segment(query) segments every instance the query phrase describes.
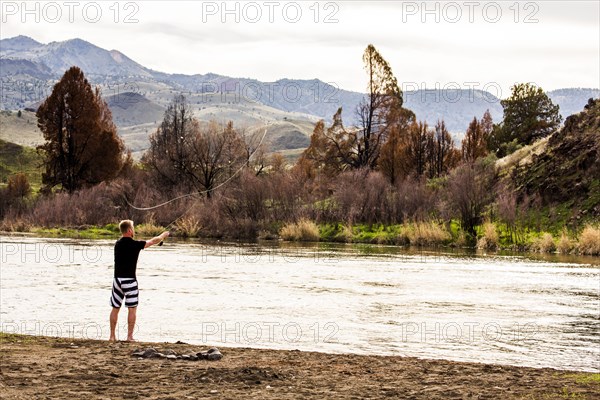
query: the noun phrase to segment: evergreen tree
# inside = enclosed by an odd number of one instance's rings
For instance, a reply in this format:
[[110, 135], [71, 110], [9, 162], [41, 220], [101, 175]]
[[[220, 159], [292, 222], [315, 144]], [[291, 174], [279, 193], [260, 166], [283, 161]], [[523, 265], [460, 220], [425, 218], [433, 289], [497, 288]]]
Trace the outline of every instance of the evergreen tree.
[[527, 145], [556, 131], [560, 124], [562, 119], [559, 113], [559, 106], [553, 104], [551, 100], [542, 89], [530, 83], [513, 85], [511, 97], [501, 101], [504, 111], [504, 116], [502, 124], [494, 129], [489, 145], [491, 150], [496, 152], [499, 157], [505, 156], [520, 145]]
[[101, 97], [99, 89], [94, 91], [81, 70], [77, 67], [71, 67], [54, 87], [50, 96], [42, 103], [37, 112], [38, 124], [46, 142], [38, 148], [44, 157], [45, 171], [41, 179], [46, 192], [59, 185], [70, 194], [80, 188], [94, 185], [114, 178], [118, 175], [125, 163], [124, 145], [117, 133], [116, 127], [112, 121], [112, 115], [106, 103]]

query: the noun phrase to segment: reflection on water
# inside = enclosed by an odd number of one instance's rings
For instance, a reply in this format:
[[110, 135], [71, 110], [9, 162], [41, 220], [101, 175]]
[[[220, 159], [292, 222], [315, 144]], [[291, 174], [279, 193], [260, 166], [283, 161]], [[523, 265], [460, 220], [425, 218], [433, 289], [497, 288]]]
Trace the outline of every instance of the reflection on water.
[[[600, 271], [597, 258], [546, 256], [527, 257], [511, 254], [484, 255], [445, 249], [418, 251], [388, 246], [321, 244], [236, 244], [169, 241], [166, 245], [141, 252], [138, 270], [140, 300], [137, 339], [152, 341], [182, 341], [201, 344], [410, 356], [596, 371], [600, 370]], [[114, 241], [51, 240], [36, 238], [1, 237], [0, 318], [2, 331], [9, 332], [97, 338], [108, 338], [108, 318]], [[120, 336], [124, 337], [125, 317], [121, 313]]]

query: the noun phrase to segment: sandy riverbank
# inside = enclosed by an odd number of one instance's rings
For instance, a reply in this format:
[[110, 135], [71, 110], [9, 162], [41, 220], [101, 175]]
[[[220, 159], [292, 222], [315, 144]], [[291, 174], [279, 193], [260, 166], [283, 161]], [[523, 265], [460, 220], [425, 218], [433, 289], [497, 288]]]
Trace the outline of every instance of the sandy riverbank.
[[283, 399], [311, 398], [322, 399], [353, 399], [376, 398], [428, 399], [600, 399], [600, 375], [548, 369], [540, 369], [397, 357], [338, 355], [306, 352], [229, 348], [219, 348], [225, 357], [219, 361], [197, 361], [154, 359], [140, 359], [130, 356], [135, 348], [172, 349], [179, 353], [206, 350], [206, 347], [183, 344], [111, 343], [102, 341], [80, 340], [0, 334], [0, 391], [2, 399], [46, 399], [73, 398], [114, 399], [194, 399], [198, 398]]

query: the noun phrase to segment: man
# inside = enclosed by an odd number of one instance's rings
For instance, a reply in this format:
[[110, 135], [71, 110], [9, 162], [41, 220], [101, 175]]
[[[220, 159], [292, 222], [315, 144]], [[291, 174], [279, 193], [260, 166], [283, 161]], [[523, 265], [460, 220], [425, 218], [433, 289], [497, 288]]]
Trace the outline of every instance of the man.
[[114, 258], [115, 262], [114, 279], [112, 288], [111, 305], [113, 307], [110, 316], [110, 341], [116, 341], [115, 331], [118, 319], [118, 314], [123, 301], [125, 299], [125, 305], [128, 309], [128, 330], [127, 341], [134, 341], [133, 335], [136, 319], [136, 314], [138, 302], [138, 286], [136, 276], [136, 272], [138, 257], [141, 250], [160, 243], [170, 235], [168, 231], [147, 241], [138, 241], [133, 239], [135, 233], [133, 221], [129, 220], [124, 220], [120, 222], [119, 227], [122, 236], [116, 243], [114, 249]]

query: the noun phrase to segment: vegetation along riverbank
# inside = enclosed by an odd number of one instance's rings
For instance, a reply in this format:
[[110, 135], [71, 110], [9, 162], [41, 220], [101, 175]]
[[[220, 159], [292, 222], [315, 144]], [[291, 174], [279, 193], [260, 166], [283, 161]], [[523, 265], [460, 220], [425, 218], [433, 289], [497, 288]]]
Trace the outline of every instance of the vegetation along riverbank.
[[[488, 250], [503, 249], [599, 255], [600, 247], [600, 99], [589, 99], [579, 113], [564, 118], [543, 90], [531, 84], [515, 84], [509, 97], [501, 101], [504, 114], [502, 121], [493, 121], [490, 112], [474, 117], [458, 143], [442, 120], [426, 122], [404, 106], [403, 94], [389, 64], [373, 45], [367, 46], [363, 59], [367, 70], [381, 71], [366, 78], [369, 91], [357, 108], [358, 121], [343, 121], [341, 108], [329, 119], [315, 123], [308, 147], [296, 156], [272, 151], [265, 137], [269, 127], [244, 128], [195, 118], [193, 105], [181, 94], [174, 95], [157, 130], [150, 134], [149, 146], [139, 159], [134, 159], [117, 132], [107, 103], [76, 66], [69, 69], [34, 113], [43, 142], [35, 149], [0, 140], [0, 230], [88, 238], [113, 237], [116, 222], [127, 217], [135, 221], [141, 236], [167, 228], [177, 236], [242, 240], [271, 239], [391, 244], [395, 245], [476, 247]], [[85, 117], [66, 127], [59, 124], [74, 110], [86, 110]], [[77, 103], [65, 108], [59, 99], [78, 89]], [[20, 113], [1, 119], [5, 125], [24, 116]]]

